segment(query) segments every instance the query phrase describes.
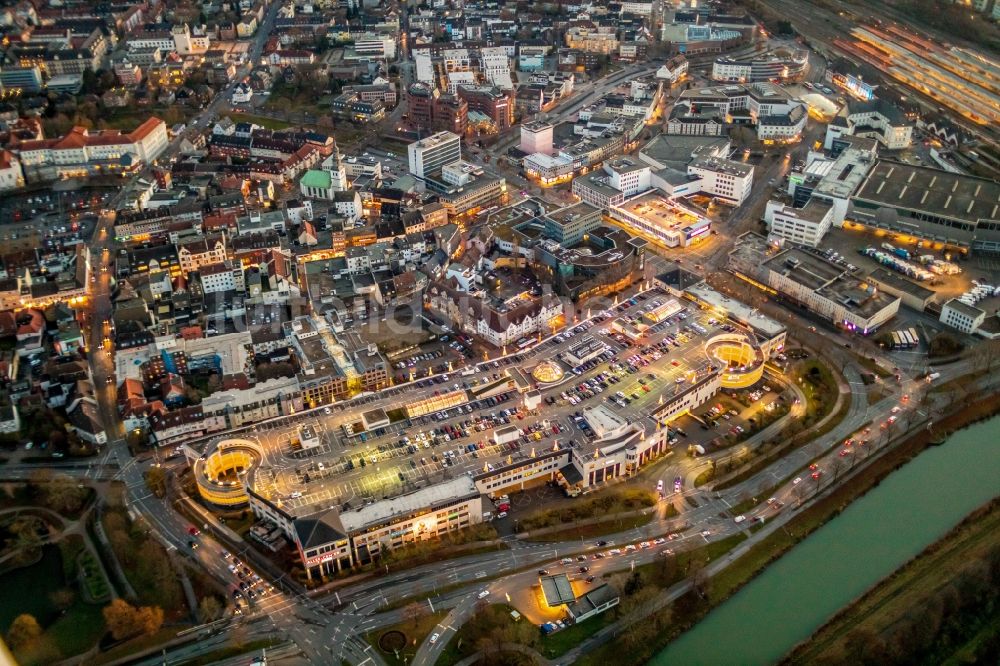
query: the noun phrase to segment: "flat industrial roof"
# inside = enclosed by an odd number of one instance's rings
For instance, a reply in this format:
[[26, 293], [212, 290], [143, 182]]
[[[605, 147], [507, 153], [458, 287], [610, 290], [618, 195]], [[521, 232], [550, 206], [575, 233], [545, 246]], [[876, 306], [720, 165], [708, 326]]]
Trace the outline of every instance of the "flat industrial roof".
[[[612, 197], [623, 194], [620, 191], [607, 184], [609, 176], [602, 171], [593, 173], [582, 177], [582, 182], [587, 187], [605, 196]], [[573, 180], [574, 182], [581, 179], [579, 178]]]
[[791, 248], [767, 260], [764, 265], [773, 271], [791, 276], [796, 282], [813, 291], [820, 289], [832, 283], [846, 273], [846, 269], [829, 262], [798, 248]]
[[764, 263], [770, 270], [780, 273], [823, 297], [841, 304], [846, 308], [867, 318], [876, 314], [898, 298], [864, 288], [863, 280], [851, 275], [849, 271], [820, 257], [797, 248], [792, 248], [775, 256]]
[[869, 279], [886, 285], [900, 291], [925, 301], [935, 296], [936, 292], [930, 289], [924, 287], [896, 273], [887, 270], [883, 268], [877, 268], [869, 275]]
[[579, 218], [597, 214], [598, 216], [601, 210], [588, 203], [584, 202], [581, 202], [556, 210], [547, 214], [548, 218], [558, 223], [562, 224]]
[[547, 605], [553, 607], [570, 603], [575, 600], [575, 594], [572, 588], [572, 584], [566, 574], [557, 574], [555, 575], [543, 576], [539, 578], [543, 594]]
[[393, 520], [397, 518], [436, 506], [453, 503], [465, 497], [480, 494], [471, 476], [462, 475], [453, 479], [430, 485], [410, 493], [379, 501], [341, 513], [340, 518], [345, 530], [350, 533]]
[[985, 311], [974, 306], [969, 305], [957, 299], [951, 299], [944, 304], [944, 307], [954, 310], [972, 319], [978, 318], [980, 315], [984, 315]]
[[680, 171], [686, 171], [687, 166], [696, 155], [705, 155], [722, 154], [728, 150], [730, 143], [729, 139], [725, 137], [669, 135], [661, 134], [655, 137], [639, 150], [638, 157], [655, 167], [661, 167], [674, 168]]
[[620, 429], [629, 424], [626, 420], [601, 403], [592, 407], [588, 407], [583, 410], [583, 416], [592, 427], [597, 434], [602, 437], [609, 433]]
[[821, 222], [829, 212], [833, 205], [828, 201], [815, 197], [811, 197], [803, 208], [794, 208], [791, 206], [784, 206], [780, 211], [783, 215], [817, 223]]
[[658, 191], [654, 191], [623, 203], [614, 207], [639, 217], [656, 226], [663, 229], [683, 228], [688, 225], [698, 223], [702, 218], [691, 211], [681, 206]]
[[742, 302], [731, 298], [717, 291], [704, 282], [701, 282], [684, 290], [696, 299], [723, 310], [731, 317], [737, 321], [755, 330], [769, 339], [773, 339], [786, 330], [784, 325]]
[[872, 152], [852, 147], [844, 150], [832, 163], [815, 190], [817, 193], [840, 199], [846, 199], [856, 192], [866, 176], [870, 171], [874, 158]]
[[708, 156], [704, 157], [699, 157], [690, 165], [697, 168], [702, 168], [716, 172], [723, 173], [740, 177], [745, 177], [754, 171], [753, 165], [748, 164], [714, 156]]
[[885, 160], [880, 160], [871, 171], [854, 198], [886, 207], [922, 212], [968, 223], [973, 226], [982, 221], [1000, 221], [1000, 183], [986, 179], [952, 173], [938, 169]]
[[613, 601], [619, 597], [618, 593], [610, 584], [603, 584], [585, 593], [578, 599], [569, 604], [568, 610], [573, 617], [578, 617], [595, 610], [600, 607]]

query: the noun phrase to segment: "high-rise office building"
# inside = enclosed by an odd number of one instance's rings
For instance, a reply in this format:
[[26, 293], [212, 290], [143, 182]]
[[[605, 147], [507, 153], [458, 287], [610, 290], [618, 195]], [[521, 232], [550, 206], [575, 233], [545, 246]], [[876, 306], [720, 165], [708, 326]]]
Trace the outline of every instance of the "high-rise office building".
[[421, 179], [449, 164], [459, 161], [461, 157], [461, 137], [451, 132], [443, 131], [410, 144], [408, 150], [409, 172]]

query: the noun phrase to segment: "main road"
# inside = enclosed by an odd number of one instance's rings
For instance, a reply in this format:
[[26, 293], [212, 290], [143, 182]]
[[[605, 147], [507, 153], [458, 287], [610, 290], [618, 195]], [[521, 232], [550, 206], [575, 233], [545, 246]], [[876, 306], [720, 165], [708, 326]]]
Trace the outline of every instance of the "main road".
[[[851, 385], [851, 404], [843, 421], [829, 433], [796, 450], [744, 482], [719, 493], [697, 490], [688, 492], [697, 507], [672, 520], [658, 520], [645, 527], [604, 537], [618, 548], [684, 529], [680, 539], [667, 541], [665, 545], [627, 550], [621, 554], [594, 560], [595, 543], [535, 544], [540, 550], [551, 549], [550, 559], [538, 563], [552, 573], [566, 573], [574, 578], [579, 561], [563, 565], [556, 558], [587, 553], [588, 576], [627, 570], [661, 556], [693, 548], [743, 532], [749, 539], [735, 551], [709, 566], [713, 575], [736, 560], [736, 556], [784, 524], [816, 497], [849, 480], [851, 472], [886, 449], [893, 427], [881, 428], [896, 407], [896, 417], [914, 425], [930, 419], [930, 409], [921, 405], [921, 398], [931, 386], [923, 379], [907, 378], [869, 409], [867, 391], [853, 367], [845, 375]], [[489, 598], [496, 599], [537, 583], [537, 573], [529, 570], [517, 572], [465, 588], [465, 596], [453, 590], [441, 604], [452, 609], [430, 633], [440, 636], [436, 641], [424, 640], [411, 663], [420, 666], [433, 665], [454, 634], [474, 613], [480, 590], [489, 589]], [[612, 637], [615, 630], [610, 628], [588, 639], [561, 658], [560, 663], [568, 663]], [[657, 603], [646, 610], [652, 612], [679, 596], [686, 588], [686, 583], [663, 592]], [[744, 512], [738, 523], [732, 508], [754, 494], [759, 503]], [[969, 368], [952, 366], [942, 371], [941, 382], [964, 374]], [[852, 434], [858, 439], [869, 437], [867, 444], [844, 448], [843, 441]], [[746, 528], [758, 522], [766, 526], [754, 535]], [[399, 621], [395, 615], [385, 614], [384, 625]], [[383, 616], [376, 616], [371, 625], [383, 626]], [[874, 418], [872, 434], [862, 432]], [[990, 385], [1000, 384], [1000, 378], [992, 378]]]

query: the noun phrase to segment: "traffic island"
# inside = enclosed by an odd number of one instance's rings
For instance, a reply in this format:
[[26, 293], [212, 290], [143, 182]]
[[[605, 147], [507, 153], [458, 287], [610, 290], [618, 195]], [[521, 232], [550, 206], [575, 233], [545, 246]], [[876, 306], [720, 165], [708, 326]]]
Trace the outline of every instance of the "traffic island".
[[391, 665], [402, 665], [411, 662], [419, 647], [431, 632], [447, 615], [447, 611], [432, 612], [425, 602], [414, 601], [406, 605], [403, 609], [404, 620], [399, 623], [380, 628], [365, 634], [364, 639], [379, 651], [385, 662]]

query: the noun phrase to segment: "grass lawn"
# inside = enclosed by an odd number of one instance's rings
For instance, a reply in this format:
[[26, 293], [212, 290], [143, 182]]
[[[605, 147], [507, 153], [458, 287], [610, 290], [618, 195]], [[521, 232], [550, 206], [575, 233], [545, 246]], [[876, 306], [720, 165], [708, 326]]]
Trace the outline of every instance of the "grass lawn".
[[635, 528], [648, 524], [655, 516], [654, 512], [644, 516], [632, 516], [621, 519], [614, 519], [577, 527], [568, 527], [564, 529], [528, 537], [522, 540], [532, 542], [540, 542], [561, 541], [573, 539], [584, 539], [602, 536]]
[[588, 619], [581, 623], [570, 626], [563, 630], [545, 636], [541, 636], [539, 645], [535, 647], [544, 657], [555, 658], [561, 656], [576, 646], [585, 639], [616, 620], [614, 612], [608, 611]]
[[795, 382], [806, 396], [806, 413], [803, 420], [807, 426], [820, 420], [831, 410], [836, 401], [839, 390], [836, 380], [831, 369], [819, 359], [811, 358], [795, 364], [789, 371], [791, 381]]
[[760, 492], [754, 497], [747, 498], [747, 499], [732, 506], [730, 511], [734, 516], [745, 513], [770, 497], [775, 487], [768, 487]]
[[267, 129], [278, 130], [282, 130], [292, 126], [291, 123], [278, 120], [268, 117], [245, 113], [231, 113], [227, 115], [235, 122], [251, 122]]
[[635, 487], [631, 488], [615, 488], [602, 491], [561, 507], [534, 512], [519, 520], [519, 529], [527, 531], [564, 524], [570, 525], [580, 520], [633, 511], [654, 506], [657, 500], [654, 492], [648, 489]]
[[867, 401], [869, 405], [875, 405], [887, 396], [889, 395], [889, 391], [881, 386], [877, 385], [869, 388], [869, 391], [867, 397]]
[[[44, 547], [42, 560], [31, 566], [12, 571], [0, 577], [0, 588], [4, 601], [0, 606], [0, 631], [6, 632], [14, 618], [24, 612], [33, 615], [44, 629], [43, 636], [33, 648], [19, 652], [16, 656], [22, 665], [47, 663], [72, 656], [90, 648], [103, 635], [104, 623], [100, 605], [87, 604], [80, 599], [79, 594], [69, 609], [62, 613], [53, 605], [49, 595], [65, 586], [66, 579], [62, 554], [59, 547], [53, 545]], [[74, 556], [69, 563], [74, 576], [76, 563], [74, 543], [70, 543], [64, 551]]]
[[860, 365], [869, 371], [882, 378], [890, 377], [892, 373], [882, 367], [872, 359], [862, 356], [857, 356], [857, 361]]
[[245, 512], [236, 512], [225, 515], [225, 525], [230, 529], [242, 536], [245, 536], [256, 521], [256, 519], [252, 512], [247, 511]]
[[47, 629], [46, 635], [50, 637], [62, 655], [74, 655], [90, 649], [101, 637], [106, 629], [102, 612], [102, 606], [82, 603], [78, 602]]
[[[387, 663], [403, 665], [411, 660], [419, 646], [442, 619], [447, 616], [448, 612], [444, 610], [433, 613], [428, 613], [414, 620], [409, 619], [365, 634], [364, 639], [376, 649]], [[404, 634], [406, 639], [406, 646], [397, 651], [383, 651], [379, 644], [379, 639], [382, 635], [392, 631], [398, 631]], [[425, 603], [423, 609], [428, 610]]]
[[[425, 603], [427, 598], [435, 598], [457, 589], [464, 588], [470, 584], [463, 581], [442, 586], [438, 586], [434, 591], [411, 596], [404, 597], [390, 603], [379, 609], [384, 612], [401, 608], [414, 602]], [[486, 580], [492, 580], [489, 576]]]
[[714, 467], [710, 467], [697, 475], [694, 481], [694, 486], [699, 487], [714, 480], [716, 475], [716, 471]]
[[43, 547], [41, 560], [33, 565], [16, 569], [0, 576], [0, 588], [4, 601], [0, 605], [0, 630], [5, 634], [11, 623], [18, 615], [25, 613], [33, 615], [43, 627], [53, 620], [57, 612], [49, 598], [50, 594], [63, 587], [64, 576], [63, 563], [59, 548], [53, 545]]
[[[412, 544], [392, 551], [383, 558], [380, 563], [366, 566], [362, 570], [369, 567], [376, 570], [388, 565], [393, 572], [411, 568], [432, 562], [441, 561], [494, 551], [505, 550], [509, 548], [507, 544], [499, 541], [466, 548], [462, 542], [454, 543], [439, 540]], [[496, 539], [495, 531], [492, 537], [484, 537], [484, 539]]]
[[937, 384], [931, 387], [929, 393], [944, 393], [956, 391], [968, 392], [969, 388], [985, 374], [985, 370], [978, 370], [970, 374], [967, 374], [943, 383]]
[[450, 666], [477, 652], [476, 641], [494, 631], [508, 632], [520, 634], [524, 640], [510, 642], [518, 642], [536, 647], [540, 638], [539, 628], [523, 618], [516, 624], [510, 614], [512, 608], [503, 604], [488, 605], [481, 613], [475, 615], [459, 628], [440, 655], [434, 666]]
[[287, 109], [276, 101], [283, 98], [270, 95], [265, 103], [260, 107], [266, 111], [274, 112], [280, 114], [287, 112], [298, 113], [308, 113], [317, 118], [321, 116], [330, 114], [330, 107], [317, 103], [309, 103], [303, 100], [295, 100], [292, 107]]

